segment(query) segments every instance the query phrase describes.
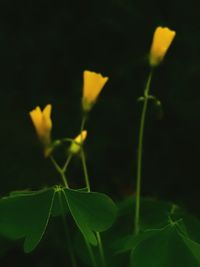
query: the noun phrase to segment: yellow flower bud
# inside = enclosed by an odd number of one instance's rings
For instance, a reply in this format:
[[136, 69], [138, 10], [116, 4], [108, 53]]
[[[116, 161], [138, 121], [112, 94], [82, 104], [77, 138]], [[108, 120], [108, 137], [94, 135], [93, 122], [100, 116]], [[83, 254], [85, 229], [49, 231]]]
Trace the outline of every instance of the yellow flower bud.
[[100, 93], [108, 79], [108, 77], [104, 77], [100, 74], [93, 72], [85, 70], [83, 74], [83, 89], [82, 106], [84, 111], [86, 112], [90, 111], [90, 110], [96, 101]]
[[50, 152], [51, 136], [52, 123], [51, 118], [51, 113], [52, 107], [49, 103], [43, 110], [42, 112], [39, 106], [38, 106], [33, 110], [30, 112], [29, 113], [34, 126], [39, 139], [41, 141], [45, 148], [45, 156], [48, 156]]
[[77, 154], [80, 151], [81, 147], [81, 146], [84, 142], [87, 136], [87, 132], [88, 131], [84, 130], [75, 138], [74, 139], [74, 143], [73, 141], [69, 149], [69, 152], [73, 154]]
[[173, 40], [176, 34], [176, 32], [169, 29], [170, 28], [164, 27], [157, 27], [154, 33], [153, 38], [152, 44], [151, 46], [149, 58], [149, 62], [152, 67], [158, 66], [161, 62], [163, 59]]

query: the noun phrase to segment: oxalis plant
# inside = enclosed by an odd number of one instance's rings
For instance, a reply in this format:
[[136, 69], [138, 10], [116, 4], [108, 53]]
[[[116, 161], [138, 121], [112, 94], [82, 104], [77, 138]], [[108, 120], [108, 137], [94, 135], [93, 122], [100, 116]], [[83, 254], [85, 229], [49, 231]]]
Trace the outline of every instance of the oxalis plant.
[[[183, 209], [173, 203], [160, 201], [149, 198], [141, 198], [141, 191], [143, 138], [148, 104], [151, 101], [157, 105], [162, 105], [158, 99], [150, 94], [151, 81], [154, 73], [163, 60], [174, 38], [176, 33], [168, 28], [157, 27], [154, 33], [149, 55], [149, 61], [150, 71], [143, 94], [138, 100], [142, 105], [142, 111], [140, 120], [137, 156], [136, 189], [135, 194], [115, 204], [110, 197], [102, 193], [92, 192], [87, 166], [84, 148], [84, 143], [88, 137], [86, 128], [87, 119], [102, 90], [109, 78], [90, 71], [84, 71], [83, 76], [82, 119], [80, 130], [76, 137], [53, 140], [51, 136], [52, 128], [51, 112], [53, 107], [49, 103], [43, 110], [38, 106], [30, 112], [30, 116], [43, 149], [44, 157], [50, 160], [55, 168], [63, 184], [35, 191], [15, 191], [0, 199], [0, 234], [2, 238], [14, 240], [23, 240], [23, 252], [30, 253], [36, 248], [45, 233], [50, 218], [61, 216], [66, 234], [66, 242], [68, 250], [68, 260], [65, 266], [122, 267], [126, 266], [135, 267], [195, 267], [200, 266], [200, 223], [198, 219], [188, 213]], [[78, 155], [82, 165], [85, 188], [71, 189], [67, 177], [68, 169], [72, 160]], [[62, 166], [56, 158], [55, 153], [60, 146], [67, 150], [67, 156]], [[73, 221], [76, 230], [72, 231], [70, 227]]]

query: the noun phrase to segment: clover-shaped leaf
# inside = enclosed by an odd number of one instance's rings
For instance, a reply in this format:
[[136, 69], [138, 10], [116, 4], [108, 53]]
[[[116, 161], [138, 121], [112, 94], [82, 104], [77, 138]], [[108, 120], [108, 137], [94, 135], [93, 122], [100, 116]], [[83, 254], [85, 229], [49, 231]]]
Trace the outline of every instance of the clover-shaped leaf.
[[[174, 223], [170, 224], [165, 227], [161, 229], [153, 230], [146, 231], [146, 236], [144, 235], [142, 240], [132, 249], [131, 256], [131, 266], [138, 267], [164, 267], [162, 266], [171, 267], [196, 267], [200, 266], [200, 245], [192, 240], [187, 236], [183, 234], [179, 227], [178, 223]], [[149, 235], [149, 231], [152, 233]]]
[[111, 227], [114, 222], [116, 218], [117, 213], [117, 209], [113, 201], [106, 195], [101, 193], [93, 192], [86, 192], [68, 189], [65, 189], [66, 200], [67, 200], [71, 213], [77, 225], [84, 236], [92, 245], [97, 245], [97, 241], [94, 232], [101, 232], [106, 230]]
[[55, 191], [51, 187], [51, 189], [36, 191], [37, 192], [26, 191], [22, 192], [14, 193], [7, 197], [0, 199], [0, 234], [5, 237], [12, 239], [18, 239], [25, 238], [24, 245], [24, 251], [29, 252], [33, 250], [37, 245], [40, 241], [45, 231], [50, 215], [54, 197]]
[[15, 240], [24, 238], [24, 252], [31, 252], [39, 243], [47, 227], [50, 216], [57, 216], [64, 215], [70, 212], [74, 219], [76, 224], [84, 236], [91, 244], [96, 245], [97, 243], [96, 237], [94, 232], [99, 232], [104, 231], [110, 227], [114, 221], [116, 216], [116, 207], [112, 200], [107, 196], [105, 194], [85, 192], [85, 189], [79, 190], [64, 189], [63, 187], [55, 186], [55, 187], [37, 191], [18, 191], [12, 192], [8, 197], [0, 198], [0, 235], [7, 238]]

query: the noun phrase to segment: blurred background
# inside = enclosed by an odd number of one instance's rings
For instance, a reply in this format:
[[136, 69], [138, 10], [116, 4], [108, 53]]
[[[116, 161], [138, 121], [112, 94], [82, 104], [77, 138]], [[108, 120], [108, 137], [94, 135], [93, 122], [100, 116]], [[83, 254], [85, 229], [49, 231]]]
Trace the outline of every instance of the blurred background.
[[[143, 195], [175, 202], [197, 215], [200, 213], [199, 198], [200, 102], [200, 58], [199, 1], [192, 0], [189, 5], [187, 1], [166, 1], [164, 6], [160, 1], [130, 0], [56, 1], [50, 2], [46, 0], [34, 1], [21, 1], [2, 0], [0, 4], [0, 79], [1, 159], [0, 163], [1, 177], [0, 195], [5, 196], [12, 190], [29, 189], [36, 190], [50, 185], [59, 184], [61, 180], [49, 160], [44, 158], [28, 112], [38, 105], [42, 108], [50, 102], [53, 106], [52, 116], [53, 122], [53, 138], [74, 137], [79, 133], [81, 118], [82, 74], [85, 69], [101, 73], [110, 78], [91, 112], [87, 123], [88, 137], [85, 145], [88, 167], [93, 191], [108, 193], [115, 201], [135, 193], [136, 157], [139, 121], [142, 104], [137, 102], [137, 98], [142, 95], [149, 70], [147, 59], [154, 29], [159, 25], [169, 27], [178, 33], [162, 65], [155, 71], [150, 92], [159, 98], [163, 106], [162, 111], [151, 102], [149, 106], [144, 138], [142, 190]], [[31, 261], [34, 266], [39, 266], [40, 248], [37, 248], [37, 256], [25, 255], [19, 250], [13, 250], [3, 257], [1, 267], [12, 266], [9, 253], [23, 266]], [[68, 177], [72, 187], [77, 188], [84, 185], [80, 159], [75, 158], [69, 168]], [[62, 164], [64, 157], [58, 153], [57, 158]]]

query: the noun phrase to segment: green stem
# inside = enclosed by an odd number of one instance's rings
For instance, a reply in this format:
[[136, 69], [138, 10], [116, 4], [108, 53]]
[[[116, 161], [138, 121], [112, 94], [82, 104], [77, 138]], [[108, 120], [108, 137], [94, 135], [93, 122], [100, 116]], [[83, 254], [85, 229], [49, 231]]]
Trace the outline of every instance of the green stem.
[[[67, 172], [67, 168], [71, 160], [72, 156], [72, 154], [70, 154], [67, 159], [62, 169], [56, 161], [53, 156], [50, 156], [50, 158], [53, 164], [58, 172], [61, 176], [63, 182], [66, 188], [69, 188], [66, 176], [65, 175], [66, 170]], [[77, 266], [74, 254], [72, 249], [71, 248], [72, 246], [70, 237], [68, 232], [68, 240], [67, 240], [69, 248], [69, 251], [72, 263], [73, 264], [72, 267], [76, 267]], [[91, 246], [85, 238], [85, 241], [86, 243], [93, 267], [97, 267], [95, 259]], [[86, 164], [85, 162], [85, 158], [83, 155], [84, 159], [84, 163], [86, 172], [87, 172]], [[67, 203], [67, 200], [65, 194], [64, 195]], [[65, 216], [64, 219], [66, 222]], [[67, 230], [68, 229], [64, 230], [67, 231]]]
[[[87, 169], [85, 155], [83, 148], [83, 145], [81, 140], [81, 149], [80, 147], [81, 158], [83, 169], [84, 174], [85, 182], [87, 189], [88, 193], [89, 192], [91, 191], [90, 187], [90, 183]], [[81, 123], [80, 129], [80, 133], [82, 133], [83, 130], [86, 122], [87, 117], [87, 113], [83, 113]]]
[[58, 172], [61, 176], [63, 182], [66, 188], [70, 188], [69, 187], [67, 180], [67, 179], [64, 172], [63, 171], [63, 170], [58, 164], [52, 155], [51, 157], [50, 155], [50, 158], [53, 164]]
[[106, 267], [106, 263], [105, 258], [103, 247], [100, 234], [99, 232], [96, 232], [97, 239], [99, 248], [99, 251], [102, 263], [102, 267]]
[[68, 156], [64, 165], [62, 169], [62, 172], [65, 173], [66, 173], [66, 171], [70, 162], [72, 158], [72, 154], [68, 154], [70, 155]]
[[85, 114], [83, 114], [81, 122], [80, 130], [80, 134], [83, 130], [87, 119], [87, 115]]
[[[90, 186], [89, 178], [87, 168], [85, 156], [83, 148], [81, 148], [81, 157], [83, 168], [84, 175], [86, 186], [89, 193], [91, 191]], [[99, 232], [96, 232], [96, 235], [98, 244], [99, 252], [102, 264], [102, 267], [105, 267], [106, 265], [104, 253], [103, 247], [100, 234]]]
[[[64, 227], [65, 232], [67, 240], [67, 245], [69, 253], [71, 259], [72, 267], [77, 267], [76, 259], [72, 248], [72, 243], [69, 232], [68, 227], [67, 221], [65, 216], [64, 215], [64, 209], [60, 193], [59, 194], [59, 200], [62, 212], [62, 216]], [[66, 188], [69, 188], [66, 176], [65, 177], [65, 173], [70, 162], [71, 158], [69, 155], [62, 169], [56, 161], [53, 156], [50, 156], [50, 158], [53, 164], [60, 175], [64, 184]]]
[[[91, 246], [87, 240], [84, 236], [83, 234], [83, 237], [85, 241], [88, 251], [91, 261], [91, 262], [93, 266], [93, 267], [97, 267], [93, 251]], [[64, 191], [63, 190], [64, 197], [66, 201], [66, 202], [68, 206], [68, 202], [67, 197]]]
[[62, 218], [64, 226], [64, 229], [67, 240], [67, 244], [68, 250], [70, 257], [72, 265], [72, 267], [77, 267], [76, 259], [74, 253], [72, 246], [72, 243], [70, 235], [68, 228], [68, 226], [66, 218], [64, 215], [64, 209], [63, 204], [60, 193], [59, 191], [59, 200], [62, 211]]
[[85, 241], [89, 254], [93, 267], [97, 267], [96, 261], [94, 255], [91, 245], [89, 243], [85, 237]]
[[91, 191], [89, 178], [87, 168], [86, 162], [85, 155], [83, 148], [81, 146], [81, 158], [83, 169], [84, 174], [85, 182], [88, 192], [89, 192]]
[[135, 234], [138, 234], [140, 230], [140, 201], [141, 187], [141, 183], [142, 163], [142, 157], [143, 143], [143, 139], [145, 120], [146, 116], [147, 106], [149, 98], [149, 94], [150, 86], [153, 72], [151, 69], [151, 71], [148, 78], [144, 92], [144, 99], [141, 117], [140, 121], [139, 136], [137, 158], [137, 168], [136, 187], [136, 195], [135, 214], [135, 224], [134, 222], [135, 230]]
[[[90, 187], [90, 183], [88, 173], [86, 162], [85, 155], [83, 148], [82, 139], [81, 141], [81, 149], [80, 147], [81, 158], [83, 169], [84, 174], [85, 182], [87, 189], [88, 193], [89, 192], [91, 191]], [[85, 242], [88, 249], [88, 251], [90, 255], [91, 260], [94, 267], [97, 267], [96, 261], [93, 253], [91, 245], [90, 245], [86, 239], [85, 238]], [[80, 131], [81, 134], [83, 130], [84, 129], [87, 117], [87, 115], [85, 114], [83, 114], [81, 122]]]

